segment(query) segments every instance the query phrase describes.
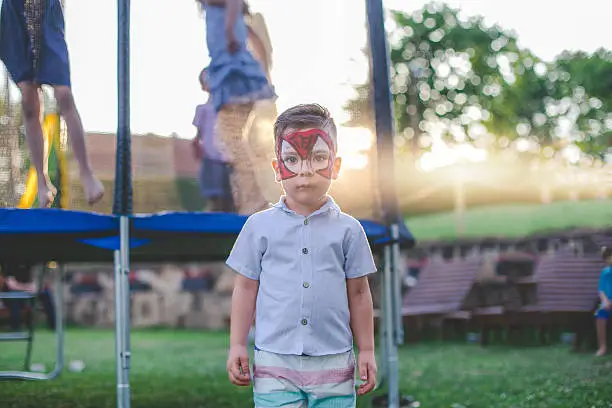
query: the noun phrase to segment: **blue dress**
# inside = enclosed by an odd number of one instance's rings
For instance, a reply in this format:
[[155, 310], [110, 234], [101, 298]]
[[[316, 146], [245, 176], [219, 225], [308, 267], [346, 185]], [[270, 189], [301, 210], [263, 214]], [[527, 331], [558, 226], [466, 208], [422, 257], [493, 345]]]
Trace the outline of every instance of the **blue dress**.
[[206, 74], [207, 83], [210, 89], [212, 103], [217, 112], [226, 104], [238, 104], [254, 102], [258, 100], [276, 98], [275, 92], [268, 80], [260, 64], [247, 49], [248, 28], [242, 15], [237, 20], [234, 32], [240, 46], [239, 50], [233, 54], [228, 53], [225, 31], [225, 8], [219, 6], [205, 5], [207, 47], [211, 61]]
[[64, 34], [64, 17], [60, 0], [3, 0], [0, 12], [0, 58], [6, 67], [14, 83], [29, 81], [41, 84], [70, 86], [70, 69], [68, 52]]

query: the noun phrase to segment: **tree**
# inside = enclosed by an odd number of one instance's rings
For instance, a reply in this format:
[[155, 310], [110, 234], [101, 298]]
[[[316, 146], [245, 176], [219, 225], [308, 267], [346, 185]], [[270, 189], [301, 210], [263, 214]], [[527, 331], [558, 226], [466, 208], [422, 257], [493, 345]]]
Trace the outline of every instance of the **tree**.
[[[482, 141], [487, 138], [486, 129], [481, 125], [491, 117], [487, 109], [491, 107], [503, 88], [512, 80], [511, 72], [518, 59], [519, 50], [514, 35], [497, 27], [486, 27], [479, 16], [460, 22], [457, 10], [444, 5], [430, 4], [411, 14], [396, 11], [392, 12], [392, 23], [390, 39], [392, 68], [391, 81], [398, 133], [411, 140], [414, 151], [431, 146], [431, 137], [437, 136], [447, 140], [464, 141]], [[365, 85], [357, 89], [362, 101], [364, 92], [368, 92], [369, 86]], [[355, 109], [355, 100], [347, 105]]]
[[612, 148], [612, 52], [601, 49], [590, 55], [583, 52], [565, 52], [556, 58], [551, 67], [549, 79], [554, 85], [552, 97], [547, 102], [549, 116], [554, 120], [556, 133], [566, 138], [568, 143], [575, 144], [580, 150], [588, 155], [603, 158], [607, 150]]
[[[599, 155], [611, 145], [612, 109], [612, 53], [601, 50], [591, 56], [581, 53], [565, 53], [551, 63], [544, 62], [527, 49], [519, 49], [515, 34], [496, 26], [487, 27], [480, 16], [461, 21], [457, 11], [447, 6], [432, 3], [412, 13], [393, 11], [389, 23], [391, 54], [391, 83], [399, 142], [417, 154], [429, 148], [436, 139], [452, 143], [468, 142], [486, 148], [506, 147], [520, 139], [533, 147], [535, 154], [553, 155], [554, 151], [574, 146], [589, 155]], [[363, 84], [356, 88], [357, 96], [345, 105], [350, 115], [349, 125], [372, 127], [370, 84]], [[543, 144], [553, 149], [539, 149]]]

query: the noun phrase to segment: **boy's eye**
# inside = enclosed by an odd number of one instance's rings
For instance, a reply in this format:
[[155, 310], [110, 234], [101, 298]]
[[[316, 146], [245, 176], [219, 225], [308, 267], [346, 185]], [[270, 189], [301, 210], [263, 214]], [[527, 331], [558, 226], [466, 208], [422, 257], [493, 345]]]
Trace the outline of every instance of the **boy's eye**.
[[325, 155], [317, 155], [316, 157], [315, 155], [315, 160], [321, 162], [327, 161], [328, 159], [329, 158]]
[[297, 157], [293, 156], [290, 156], [283, 158], [283, 161], [289, 164], [296, 164], [298, 161]]

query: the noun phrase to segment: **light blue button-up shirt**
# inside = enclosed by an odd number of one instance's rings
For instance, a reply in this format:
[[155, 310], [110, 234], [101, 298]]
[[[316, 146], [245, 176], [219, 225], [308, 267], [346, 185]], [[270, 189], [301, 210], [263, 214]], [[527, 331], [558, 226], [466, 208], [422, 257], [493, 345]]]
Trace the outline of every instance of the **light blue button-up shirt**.
[[287, 208], [282, 199], [271, 208], [249, 216], [227, 260], [227, 265], [247, 278], [260, 281], [256, 304], [255, 331], [255, 347], [261, 350], [281, 354], [318, 356], [336, 354], [351, 350], [353, 346], [346, 280], [363, 276], [377, 271], [365, 232], [358, 220], [342, 212], [330, 196], [327, 202], [323, 207], [306, 218]]

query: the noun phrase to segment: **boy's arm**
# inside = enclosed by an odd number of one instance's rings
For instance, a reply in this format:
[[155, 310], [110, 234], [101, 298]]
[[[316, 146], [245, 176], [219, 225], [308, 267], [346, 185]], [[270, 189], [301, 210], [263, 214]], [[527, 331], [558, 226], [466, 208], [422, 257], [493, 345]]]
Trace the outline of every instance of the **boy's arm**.
[[259, 285], [259, 282], [241, 275], [237, 275], [235, 281], [232, 299], [230, 327], [230, 347], [238, 346], [239, 347], [247, 347], [248, 334], [252, 324]]
[[605, 292], [601, 291], [599, 291], [600, 300], [604, 306], [608, 306], [611, 304], [610, 299], [606, 296]]
[[359, 221], [355, 220], [343, 243], [345, 262], [345, 270], [347, 286], [347, 292], [351, 329], [359, 351], [357, 366], [360, 378], [363, 382], [359, 387], [357, 394], [362, 395], [372, 391], [376, 384], [376, 376], [377, 370], [374, 347], [373, 303], [367, 276], [377, 270], [365, 232]]
[[362, 382], [357, 390], [358, 395], [363, 395], [372, 391], [376, 385], [377, 368], [375, 354], [373, 312], [373, 304], [367, 276], [363, 276], [357, 278], [347, 279], [347, 288], [350, 316], [350, 324], [359, 352], [357, 366], [359, 377]]
[[365, 232], [356, 219], [344, 243], [345, 253], [345, 268], [351, 325], [357, 345], [360, 351], [374, 351], [373, 306], [371, 293], [367, 276], [377, 270]]
[[367, 275], [359, 278], [347, 279], [347, 290], [349, 306], [351, 327], [359, 352], [374, 351], [373, 303]]
[[229, 378], [232, 383], [239, 386], [249, 386], [252, 379], [249, 364], [249, 356], [247, 350], [247, 345], [248, 333], [252, 323], [259, 284], [257, 280], [250, 279], [242, 275], [238, 275], [235, 280], [232, 298], [232, 302], [230, 322], [230, 346], [227, 364], [227, 369]]
[[250, 216], [245, 223], [225, 263], [237, 273], [234, 283], [234, 288], [232, 298], [230, 329], [230, 347], [227, 366], [230, 381], [235, 385], [246, 386], [250, 384], [251, 377], [249, 369], [249, 358], [247, 350], [247, 343], [248, 333], [252, 323], [259, 286], [259, 276], [261, 272], [261, 261], [266, 249], [266, 240], [258, 231], [258, 227], [254, 226], [254, 216]]
[[607, 278], [606, 274], [602, 273], [599, 280], [598, 288], [599, 296], [603, 306], [606, 307], [610, 306], [610, 300], [607, 296], [604, 291], [605, 283], [605, 279]]

